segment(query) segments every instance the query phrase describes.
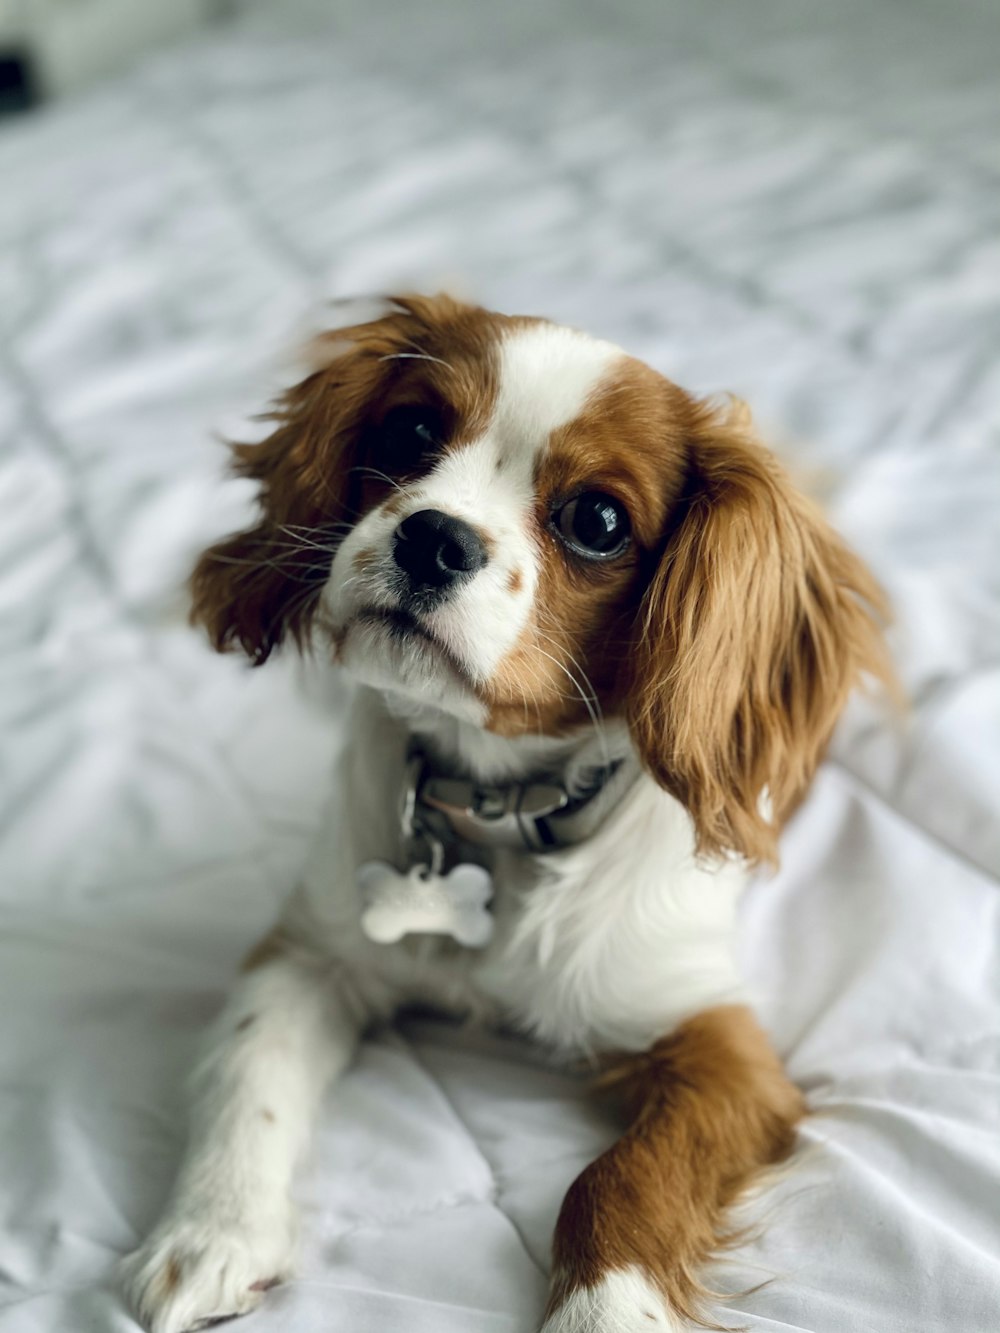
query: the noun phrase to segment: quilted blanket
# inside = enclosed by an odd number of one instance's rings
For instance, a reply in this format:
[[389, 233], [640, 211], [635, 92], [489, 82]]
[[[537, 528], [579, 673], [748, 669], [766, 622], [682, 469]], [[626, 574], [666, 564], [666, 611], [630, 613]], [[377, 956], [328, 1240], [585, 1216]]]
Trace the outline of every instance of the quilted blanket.
[[[733, 1299], [722, 1321], [774, 1333], [987, 1333], [1000, 1327], [1000, 85], [1000, 10], [992, 0], [705, 0], [627, 0], [299, 4], [243, 8], [229, 24], [85, 96], [0, 128], [0, 1327], [3, 1333], [136, 1333], [111, 1280], [115, 1259], [135, 1245], [161, 1206], [182, 1142], [183, 1075], [242, 953], [273, 917], [306, 853], [339, 737], [337, 690], [290, 656], [259, 672], [212, 654], [185, 622], [183, 577], [198, 546], [242, 521], [252, 497], [224, 477], [219, 435], [238, 435], [288, 371], [290, 352], [334, 296], [442, 284], [508, 310], [552, 315], [618, 341], [693, 390], [736, 390], [885, 582], [898, 611], [893, 647], [913, 705], [904, 726], [857, 702], [785, 840], [782, 870], [755, 883], [744, 910], [743, 954], [766, 1023], [813, 1106], [798, 1165], [772, 1192], [765, 1221], [713, 1278]], [[577, 1081], [515, 1042], [416, 1018], [373, 1039], [325, 1104], [314, 1153], [298, 1184], [303, 1214], [301, 1276], [245, 1321], [246, 1333], [533, 1333], [544, 1297], [549, 1236], [563, 1189], [617, 1128]]]

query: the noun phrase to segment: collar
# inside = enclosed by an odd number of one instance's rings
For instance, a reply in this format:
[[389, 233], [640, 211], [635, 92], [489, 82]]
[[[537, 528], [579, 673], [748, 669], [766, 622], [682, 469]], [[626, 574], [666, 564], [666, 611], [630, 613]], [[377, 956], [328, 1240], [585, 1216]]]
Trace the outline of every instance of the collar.
[[520, 782], [486, 783], [444, 772], [422, 749], [412, 748], [407, 757], [401, 803], [401, 824], [411, 863], [423, 863], [438, 872], [449, 850], [462, 843], [488, 849], [507, 848], [542, 856], [584, 842], [621, 799], [636, 776], [633, 765], [621, 759], [585, 771], [585, 781], [571, 787], [563, 777], [547, 775]]

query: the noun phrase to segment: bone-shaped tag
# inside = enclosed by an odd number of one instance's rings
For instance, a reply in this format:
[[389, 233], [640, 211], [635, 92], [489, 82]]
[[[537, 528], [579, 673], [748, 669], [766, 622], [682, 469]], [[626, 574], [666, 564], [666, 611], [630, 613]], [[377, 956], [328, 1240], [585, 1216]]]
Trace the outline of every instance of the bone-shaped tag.
[[494, 921], [487, 907], [492, 895], [492, 881], [489, 872], [480, 866], [468, 863], [457, 864], [446, 876], [430, 873], [418, 865], [403, 874], [382, 860], [363, 863], [357, 870], [357, 882], [363, 896], [362, 929], [369, 939], [378, 943], [394, 943], [410, 933], [451, 935], [462, 945], [472, 948], [484, 948], [492, 936]]

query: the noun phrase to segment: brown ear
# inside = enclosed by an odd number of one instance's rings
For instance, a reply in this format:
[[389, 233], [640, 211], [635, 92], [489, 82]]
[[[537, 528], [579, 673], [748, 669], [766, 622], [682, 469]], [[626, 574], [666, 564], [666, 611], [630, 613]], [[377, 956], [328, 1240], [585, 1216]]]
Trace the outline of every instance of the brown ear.
[[265, 520], [214, 544], [201, 555], [191, 576], [191, 620], [204, 626], [214, 649], [221, 652], [240, 647], [256, 666], [262, 665], [289, 632], [300, 646], [304, 642], [323, 582], [297, 573], [295, 564], [290, 558], [292, 543], [278, 535], [279, 530]]
[[850, 691], [865, 673], [892, 679], [881, 631], [888, 615], [884, 595], [869, 571], [790, 482], [772, 455], [755, 440], [742, 404], [728, 413], [697, 403], [691, 445], [691, 473], [680, 516], [648, 588], [642, 609], [627, 718], [644, 765], [691, 813], [702, 853], [737, 852], [752, 860], [776, 861], [777, 831], [806, 789]]
[[317, 370], [284, 394], [266, 417], [277, 426], [261, 443], [233, 445], [233, 471], [259, 483], [259, 522], [211, 546], [199, 559], [191, 577], [192, 621], [204, 624], [217, 651], [240, 647], [257, 666], [288, 636], [300, 646], [306, 641], [339, 539], [356, 516], [360, 490], [352, 472], [367, 408], [391, 372], [387, 362], [412, 336], [412, 314], [402, 300], [383, 318], [321, 336], [311, 350]]

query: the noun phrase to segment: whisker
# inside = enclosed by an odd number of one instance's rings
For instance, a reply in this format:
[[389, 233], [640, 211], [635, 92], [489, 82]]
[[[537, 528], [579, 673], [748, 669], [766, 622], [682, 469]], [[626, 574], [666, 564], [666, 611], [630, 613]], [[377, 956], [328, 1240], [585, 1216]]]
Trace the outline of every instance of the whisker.
[[369, 467], [357, 466], [351, 469], [351, 471], [360, 475], [369, 475], [386, 482], [398, 492], [402, 494], [406, 489], [386, 473], [377, 469]]
[[312, 525], [288, 524], [280, 525], [280, 529], [290, 534], [303, 534], [310, 536], [320, 532], [330, 532], [339, 530], [350, 531], [355, 524], [345, 521], [330, 521]]
[[[600, 742], [603, 759], [606, 767], [610, 767], [611, 762], [603, 716], [597, 696], [592, 684], [575, 659], [570, 657], [581, 671], [591, 691], [591, 697], [589, 697], [577, 678], [564, 664], [536, 644], [535, 649], [563, 671], [577, 690]], [[536, 633], [545, 633], [536, 626]]]
[[402, 353], [388, 354], [380, 357], [378, 361], [382, 362], [407, 359], [422, 360], [439, 364], [450, 370], [453, 368], [445, 361], [440, 358], [421, 352], [400, 352]]
[[[293, 542], [288, 545], [301, 550], [320, 550], [325, 553], [334, 554], [339, 547], [339, 543], [335, 546], [316, 540], [311, 536], [297, 535], [287, 530], [283, 525], [279, 525], [278, 529], [293, 538]], [[280, 545], [285, 548], [286, 544], [272, 543], [275, 547]]]
[[[430, 360], [439, 361], [440, 358], [430, 357], [413, 336], [405, 335], [402, 341], [415, 352], [419, 358], [429, 357]], [[450, 370], [454, 368], [448, 363], [440, 360], [440, 363]]]

